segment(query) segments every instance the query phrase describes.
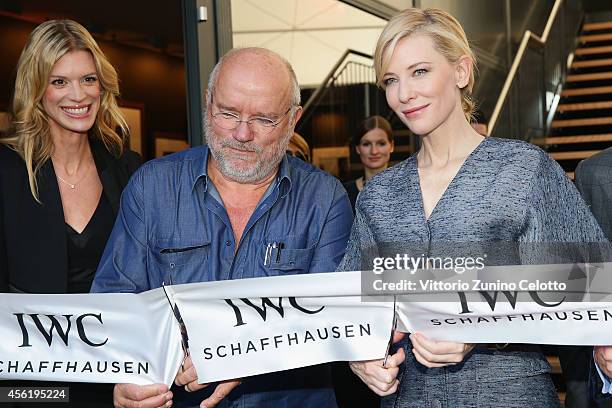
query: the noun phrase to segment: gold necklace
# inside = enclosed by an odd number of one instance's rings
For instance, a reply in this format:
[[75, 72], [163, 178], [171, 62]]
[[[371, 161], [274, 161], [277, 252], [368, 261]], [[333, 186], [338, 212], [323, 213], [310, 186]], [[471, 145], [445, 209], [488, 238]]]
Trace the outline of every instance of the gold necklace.
[[58, 180], [64, 183], [70, 187], [70, 189], [76, 189], [77, 185], [83, 181], [87, 176], [89, 171], [89, 168], [88, 168], [84, 175], [81, 178], [81, 179], [74, 183], [71, 183], [67, 181], [58, 175], [56, 171], [56, 176]]

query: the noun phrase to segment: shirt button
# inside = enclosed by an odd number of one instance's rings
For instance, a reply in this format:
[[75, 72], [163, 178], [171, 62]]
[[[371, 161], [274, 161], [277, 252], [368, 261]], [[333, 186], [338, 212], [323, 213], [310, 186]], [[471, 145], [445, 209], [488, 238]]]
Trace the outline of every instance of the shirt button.
[[229, 240], [228, 240], [225, 242], [226, 246], [230, 246], [231, 245], [231, 241]]

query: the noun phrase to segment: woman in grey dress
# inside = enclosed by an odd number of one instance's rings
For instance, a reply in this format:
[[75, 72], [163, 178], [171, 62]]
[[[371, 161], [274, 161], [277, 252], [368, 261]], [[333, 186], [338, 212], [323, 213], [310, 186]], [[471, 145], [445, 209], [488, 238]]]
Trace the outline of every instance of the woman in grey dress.
[[[491, 242], [536, 243], [605, 241], [603, 234], [576, 190], [559, 166], [542, 150], [525, 142], [480, 136], [470, 125], [473, 106], [470, 95], [474, 82], [474, 57], [462, 28], [454, 18], [443, 11], [434, 9], [407, 9], [390, 20], [378, 41], [375, 58], [377, 80], [386, 93], [388, 104], [412, 132], [422, 137], [422, 147], [415, 155], [373, 178], [362, 191], [357, 201], [355, 221], [346, 254], [339, 270], [363, 270], [362, 257], [366, 248], [387, 243], [412, 243], [429, 254], [451, 247], [455, 250], [463, 244]], [[512, 346], [499, 349], [430, 339], [419, 333], [412, 333], [382, 367], [382, 360], [351, 363], [351, 369], [373, 390], [383, 397], [383, 406], [412, 407], [558, 407], [559, 403], [549, 374], [550, 366], [536, 347]]]

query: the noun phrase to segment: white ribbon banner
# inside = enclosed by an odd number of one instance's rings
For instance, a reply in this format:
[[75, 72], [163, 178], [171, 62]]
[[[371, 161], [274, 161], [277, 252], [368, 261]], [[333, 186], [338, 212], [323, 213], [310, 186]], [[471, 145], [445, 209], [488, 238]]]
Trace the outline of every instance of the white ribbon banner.
[[333, 361], [351, 361], [383, 358], [389, 342], [393, 321], [393, 302], [363, 302], [360, 295], [360, 272], [348, 272], [263, 278], [173, 286], [170, 298], [175, 300], [187, 327], [190, 353], [198, 374], [198, 382], [205, 383], [295, 368]]
[[570, 345], [612, 345], [612, 303], [594, 303], [574, 302], [552, 307], [545, 307], [532, 303], [517, 302], [513, 308], [510, 303], [501, 301], [497, 304], [494, 312], [486, 301], [469, 303], [469, 313], [461, 313], [461, 308], [458, 304], [449, 302], [404, 302], [398, 304], [399, 324], [398, 329], [405, 332], [420, 332], [433, 339], [469, 343], [518, 343]]
[[0, 379], [14, 379], [144, 384], [159, 383], [172, 384], [183, 357], [180, 341], [180, 333], [162, 288], [140, 294], [72, 294], [68, 295], [2, 294], [0, 305], [0, 326], [2, 330], [0, 345]]
[[363, 360], [383, 357], [390, 337], [395, 306], [399, 320], [398, 331], [418, 331], [433, 339], [479, 343], [612, 344], [612, 302], [547, 304], [537, 303], [529, 292], [510, 293], [490, 292], [488, 298], [472, 291], [463, 299], [432, 302], [431, 294], [412, 294], [411, 301], [423, 297], [423, 301], [398, 302], [364, 301], [361, 297], [364, 281], [360, 272], [334, 273], [273, 277], [170, 286], [139, 294], [32, 295], [20, 294], [2, 294], [0, 305], [0, 326], [3, 332], [0, 347], [0, 379], [16, 379], [149, 384], [158, 382], [171, 384], [182, 360], [181, 333], [172, 308], [178, 309], [185, 324], [189, 347], [200, 382], [204, 383], [289, 369], [338, 360]]

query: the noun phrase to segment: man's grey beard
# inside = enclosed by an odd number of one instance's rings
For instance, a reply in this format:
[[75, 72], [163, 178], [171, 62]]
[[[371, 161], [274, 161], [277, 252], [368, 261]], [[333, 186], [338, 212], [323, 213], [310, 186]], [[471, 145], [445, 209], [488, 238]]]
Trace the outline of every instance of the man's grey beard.
[[[243, 184], [255, 184], [264, 180], [276, 171], [287, 149], [291, 137], [293, 133], [293, 129], [288, 129], [285, 135], [274, 144], [269, 147], [271, 151], [267, 152], [260, 146], [251, 142], [241, 142], [236, 140], [231, 137], [223, 138], [217, 135], [212, 128], [209, 116], [205, 111], [204, 129], [208, 145], [215, 162], [217, 168], [223, 176], [230, 180]], [[257, 161], [247, 168], [235, 166], [225, 150], [228, 148], [251, 152], [257, 153]]]

